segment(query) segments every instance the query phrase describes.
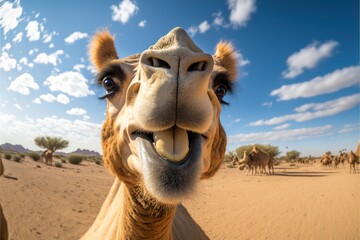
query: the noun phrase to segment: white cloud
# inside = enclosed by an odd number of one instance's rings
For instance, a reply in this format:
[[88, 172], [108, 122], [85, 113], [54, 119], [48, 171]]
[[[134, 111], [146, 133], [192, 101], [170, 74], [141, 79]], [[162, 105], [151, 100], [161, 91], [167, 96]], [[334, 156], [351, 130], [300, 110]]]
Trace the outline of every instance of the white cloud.
[[210, 26], [207, 21], [203, 21], [203, 22], [199, 24], [198, 29], [199, 27], [199, 33], [202, 33], [200, 34], [204, 33], [210, 29]]
[[62, 94], [58, 94], [56, 98], [56, 101], [63, 104], [68, 104], [70, 101], [69, 97], [65, 96], [67, 95]]
[[323, 59], [331, 56], [335, 47], [339, 44], [335, 41], [329, 41], [324, 43], [319, 46], [319, 43], [313, 43], [309, 45], [297, 52], [288, 57], [287, 61], [288, 69], [282, 73], [283, 77], [291, 79], [303, 73], [305, 69], [311, 69], [317, 66], [318, 63]]
[[55, 91], [59, 91], [67, 94], [74, 97], [84, 97], [90, 95], [94, 95], [93, 91], [89, 89], [88, 85], [88, 81], [82, 74], [78, 72], [69, 71], [56, 75], [50, 76], [45, 80], [44, 85], [49, 86], [49, 89], [54, 92]]
[[130, 18], [131, 17], [136, 13], [139, 8], [138, 7], [135, 2], [135, 1], [128, 0], [124, 0], [119, 3], [119, 6], [113, 5], [111, 6], [112, 14], [112, 20], [115, 21], [119, 21], [123, 24], [127, 23]]
[[29, 63], [27, 58], [26, 57], [22, 57], [19, 61], [20, 63], [31, 68], [35, 66], [34, 65], [33, 63]]
[[97, 74], [98, 72], [92, 65], [88, 65], [86, 69], [92, 73], [93, 74]]
[[223, 16], [222, 18], [222, 13], [220, 10], [220, 12], [213, 14], [214, 18], [213, 23], [213, 25], [218, 26], [223, 26], [224, 20]]
[[41, 104], [41, 100], [43, 100], [51, 103], [55, 101], [63, 104], [67, 104], [71, 101], [70, 100], [66, 95], [62, 94], [58, 94], [56, 98], [53, 94], [43, 94], [39, 96], [39, 98], [34, 99], [33, 102], [40, 104]]
[[191, 27], [187, 29], [187, 33], [188, 33], [190, 37], [194, 37], [197, 33], [203, 34], [204, 33], [210, 29], [210, 26], [208, 22], [206, 21], [201, 22], [198, 26], [191, 26]]
[[352, 66], [345, 68], [336, 70], [333, 72], [321, 77], [316, 77], [309, 81], [304, 82], [295, 84], [285, 85], [271, 92], [270, 96], [278, 96], [278, 100], [287, 100], [301, 98], [306, 98], [315, 96], [323, 94], [335, 92], [343, 88], [346, 88], [354, 85], [358, 85], [360, 77], [359, 75], [360, 67], [358, 66]]
[[235, 53], [237, 60], [238, 66], [242, 67], [247, 65], [250, 64], [250, 61], [243, 56], [241, 52], [236, 52], [236, 55]]
[[327, 125], [322, 127], [302, 128], [285, 130], [275, 131], [261, 132], [241, 134], [231, 135], [228, 138], [230, 144], [234, 144], [241, 142], [263, 142], [280, 141], [297, 140], [309, 138], [312, 138], [316, 136], [321, 136], [330, 134], [332, 127], [331, 125]]
[[57, 50], [57, 51], [51, 54], [42, 53], [38, 54], [34, 60], [35, 63], [42, 64], [52, 64], [53, 66], [57, 66], [58, 63], [61, 63], [60, 55], [64, 54], [64, 51], [62, 50]]
[[69, 115], [73, 115], [77, 116], [84, 115], [88, 112], [87, 111], [81, 108], [72, 108], [69, 110], [65, 112]]
[[347, 124], [343, 126], [344, 127], [337, 132], [339, 133], [347, 133], [356, 131], [359, 132], [360, 130], [360, 123], [356, 123], [354, 124]]
[[18, 33], [17, 33], [15, 37], [14, 37], [12, 41], [18, 43], [22, 41], [23, 34], [24, 33], [20, 32]]
[[290, 114], [272, 118], [267, 120], [259, 120], [251, 123], [248, 125], [252, 126], [275, 125], [290, 121], [302, 122], [324, 117], [335, 115], [344, 111], [351, 109], [356, 106], [360, 104], [360, 94], [353, 94], [353, 95], [337, 98], [337, 99], [321, 103], [312, 103], [303, 105], [294, 109], [299, 113]]
[[37, 50], [39, 49], [35, 48], [30, 50], [29, 50], [28, 54], [31, 55], [39, 51]]
[[11, 49], [11, 44], [10, 43], [6, 43], [4, 47], [2, 47], [2, 51], [7, 51]]
[[30, 89], [37, 90], [39, 89], [39, 87], [37, 83], [35, 82], [33, 76], [28, 73], [24, 73], [11, 82], [10, 86], [6, 89], [9, 90], [14, 91], [24, 95], [29, 95], [30, 91]]
[[268, 108], [272, 107], [272, 102], [265, 102], [261, 105], [263, 106], [270, 107]]
[[139, 22], [138, 26], [141, 27], [145, 27], [146, 25], [146, 20], [143, 20]]
[[77, 64], [73, 66], [73, 69], [78, 72], [81, 72], [81, 69], [86, 67], [85, 66], [84, 64]]
[[0, 57], [0, 69], [3, 69], [5, 71], [10, 71], [10, 70], [15, 68], [17, 63], [16, 59], [10, 57], [7, 52], [2, 52], [1, 56]]
[[87, 36], [88, 38], [88, 34], [87, 33], [79, 32], [74, 32], [66, 38], [65, 37], [64, 41], [69, 44], [73, 44], [75, 41], [86, 38]]
[[282, 130], [287, 128], [291, 125], [289, 124], [282, 124], [284, 125], [280, 125], [273, 128], [275, 130]]
[[191, 26], [188, 30], [187, 28], [187, 32], [191, 38], [192, 37], [195, 36], [198, 31], [198, 28], [195, 26]]
[[43, 42], [45, 43], [49, 43], [52, 39], [53, 36], [58, 35], [58, 33], [54, 31], [53, 32], [48, 34], [49, 33], [45, 33], [43, 37]]
[[[11, 142], [21, 144], [25, 147], [36, 151], [38, 148], [34, 143], [34, 138], [38, 136], [47, 136], [45, 135], [60, 137], [69, 141], [69, 147], [64, 150], [70, 152], [80, 148], [93, 150], [101, 152], [100, 134], [101, 132], [101, 124], [79, 120], [72, 120], [56, 117], [56, 116], [40, 118], [35, 119], [28, 117], [24, 119], [19, 119], [12, 115], [1, 112], [0, 125], [0, 133], [1, 139], [5, 142]], [[26, 135], [26, 138], [22, 137]]]
[[228, 0], [228, 6], [231, 12], [230, 13], [230, 21], [232, 25], [236, 28], [238, 27], [242, 27], [246, 26], [246, 24], [250, 19], [251, 14], [256, 11], [255, 0]]
[[29, 21], [25, 29], [27, 32], [26, 36], [28, 37], [29, 41], [36, 41], [40, 39], [39, 23], [36, 21]]
[[49, 46], [49, 48], [54, 48], [55, 46], [52, 42]]
[[32, 102], [37, 104], [41, 104], [41, 102], [40, 98], [37, 98], [32, 101]]
[[16, 103], [15, 105], [14, 103], [15, 108], [16, 108], [21, 111], [22, 110], [24, 109], [20, 106], [20, 105]]
[[20, 5], [20, 1], [16, 1], [13, 3], [6, 1], [0, 7], [0, 27], [3, 28], [4, 34], [6, 37], [7, 32], [11, 30], [15, 29], [20, 21], [20, 18], [22, 14], [22, 8]]

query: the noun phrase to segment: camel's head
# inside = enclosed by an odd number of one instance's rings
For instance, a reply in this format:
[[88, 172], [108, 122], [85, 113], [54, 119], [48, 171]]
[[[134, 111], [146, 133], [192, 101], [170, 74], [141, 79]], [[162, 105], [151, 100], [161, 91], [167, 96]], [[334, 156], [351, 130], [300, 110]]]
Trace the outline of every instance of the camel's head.
[[244, 151], [243, 158], [240, 162], [241, 163], [248, 163], [251, 159], [251, 158], [250, 154], [246, 151]]
[[107, 113], [102, 132], [103, 156], [106, 165], [124, 182], [130, 186], [140, 186], [157, 201], [170, 204], [177, 203], [186, 198], [194, 191], [199, 180], [211, 177], [218, 169], [225, 155], [226, 141], [226, 136], [219, 119], [223, 98], [227, 92], [231, 92], [236, 76], [236, 53], [230, 43], [220, 42], [217, 46], [216, 53], [212, 56], [199, 49], [185, 31], [176, 27], [143, 53], [125, 58], [119, 59], [115, 49], [113, 37], [107, 32], [100, 32], [94, 36], [90, 45], [90, 56], [99, 73], [96, 80], [104, 88], [107, 105]]

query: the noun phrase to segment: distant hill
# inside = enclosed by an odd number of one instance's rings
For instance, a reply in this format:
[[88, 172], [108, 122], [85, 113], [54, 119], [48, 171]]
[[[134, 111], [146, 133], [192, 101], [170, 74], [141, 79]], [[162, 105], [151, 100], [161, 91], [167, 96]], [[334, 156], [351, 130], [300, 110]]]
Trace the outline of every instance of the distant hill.
[[98, 152], [90, 150], [84, 149], [79, 149], [78, 147], [78, 149], [70, 153], [67, 154], [78, 154], [86, 156], [92, 156], [101, 157], [101, 156]]
[[[25, 153], [32, 151], [30, 150], [25, 148], [21, 145], [16, 145], [9, 143], [4, 143], [6, 144], [1, 144], [0, 147], [5, 151], [12, 151], [16, 152]], [[70, 153], [67, 153], [56, 151], [55, 154], [67, 155], [74, 154], [80, 154], [86, 156], [92, 156], [101, 157], [101, 156], [98, 152], [90, 150], [77, 148], [78, 149]]]
[[1, 145], [0, 146], [1, 148], [6, 151], [13, 151], [22, 153], [26, 153], [30, 151], [30, 150], [25, 148], [21, 145], [15, 145], [10, 143], [6, 143]]

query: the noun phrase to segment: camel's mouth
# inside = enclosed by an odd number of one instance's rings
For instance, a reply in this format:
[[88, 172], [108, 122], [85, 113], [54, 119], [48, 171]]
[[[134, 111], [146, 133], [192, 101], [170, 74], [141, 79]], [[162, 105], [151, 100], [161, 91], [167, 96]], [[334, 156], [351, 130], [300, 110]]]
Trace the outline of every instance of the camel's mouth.
[[172, 128], [162, 131], [155, 132], [151, 133], [146, 133], [142, 131], [136, 131], [133, 136], [141, 138], [152, 144], [152, 148], [151, 150], [157, 153], [158, 157], [162, 158], [163, 160], [168, 161], [174, 164], [181, 164], [185, 162], [188, 158], [189, 152], [194, 140], [198, 134], [176, 127], [172, 127]]
[[177, 203], [187, 197], [193, 192], [196, 184], [200, 177], [202, 145], [202, 135], [175, 127], [164, 131], [153, 133], [135, 133], [134, 135], [138, 144], [138, 152], [141, 163], [144, 180], [145, 185], [150, 193], [156, 198], [165, 203]]

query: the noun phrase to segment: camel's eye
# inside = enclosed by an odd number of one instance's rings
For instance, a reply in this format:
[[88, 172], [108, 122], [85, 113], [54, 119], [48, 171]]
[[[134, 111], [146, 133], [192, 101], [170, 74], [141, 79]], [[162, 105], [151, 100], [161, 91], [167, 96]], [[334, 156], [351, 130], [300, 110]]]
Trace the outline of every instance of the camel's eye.
[[99, 98], [102, 99], [103, 99], [112, 95], [117, 92], [119, 88], [116, 84], [112, 78], [107, 76], [102, 81], [102, 85], [106, 91], [106, 94], [103, 96]]
[[227, 86], [221, 85], [215, 88], [215, 93], [217, 96], [219, 100], [222, 104], [227, 104], [224, 100], [223, 102], [223, 97], [227, 94], [228, 90], [226, 87]]

